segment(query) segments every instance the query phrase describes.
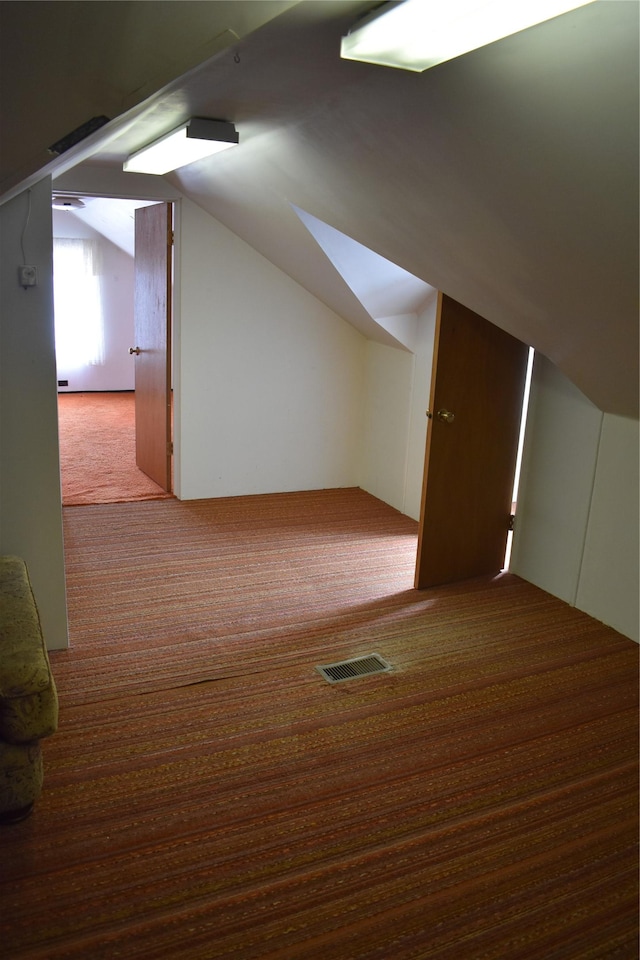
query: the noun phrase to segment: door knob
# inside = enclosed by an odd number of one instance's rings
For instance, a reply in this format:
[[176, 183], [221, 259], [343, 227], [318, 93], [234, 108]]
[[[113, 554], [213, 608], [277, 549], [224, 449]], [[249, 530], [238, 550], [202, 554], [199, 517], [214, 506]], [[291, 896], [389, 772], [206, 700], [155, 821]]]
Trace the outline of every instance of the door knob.
[[132, 354], [139, 355], [141, 352], [140, 348], [136, 346], [136, 347], [129, 348], [129, 354], [132, 355]]
[[443, 408], [437, 412], [437, 418], [441, 421], [446, 423], [450, 423], [454, 421], [455, 415], [451, 412]]

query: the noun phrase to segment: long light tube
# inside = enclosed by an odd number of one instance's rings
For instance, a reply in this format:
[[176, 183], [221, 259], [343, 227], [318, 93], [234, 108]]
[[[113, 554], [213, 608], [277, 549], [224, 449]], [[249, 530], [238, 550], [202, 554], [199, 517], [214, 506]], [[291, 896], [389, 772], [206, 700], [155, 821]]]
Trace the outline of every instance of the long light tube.
[[341, 57], [356, 60], [418, 72], [441, 63], [589, 3], [595, 0], [404, 0], [385, 4], [357, 23], [341, 42]]
[[124, 171], [161, 175], [234, 146], [239, 142], [239, 136], [231, 122], [198, 118], [191, 119], [134, 153], [123, 163]]

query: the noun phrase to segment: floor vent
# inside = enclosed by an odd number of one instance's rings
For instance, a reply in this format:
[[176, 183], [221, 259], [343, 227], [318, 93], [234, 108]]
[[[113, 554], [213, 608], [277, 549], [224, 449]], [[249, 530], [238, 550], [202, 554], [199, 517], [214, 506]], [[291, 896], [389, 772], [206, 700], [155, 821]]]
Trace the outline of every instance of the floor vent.
[[377, 653], [363, 656], [327, 665], [317, 666], [317, 669], [329, 683], [336, 683], [384, 672], [391, 672], [392, 666]]

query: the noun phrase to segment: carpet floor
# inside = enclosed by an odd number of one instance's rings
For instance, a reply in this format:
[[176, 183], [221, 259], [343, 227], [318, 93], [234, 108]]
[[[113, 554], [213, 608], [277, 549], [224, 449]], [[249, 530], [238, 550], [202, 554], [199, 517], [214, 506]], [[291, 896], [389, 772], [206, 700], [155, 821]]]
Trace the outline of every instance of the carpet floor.
[[172, 496], [136, 467], [135, 436], [135, 394], [131, 392], [91, 392], [87, 393], [59, 393], [58, 401], [59, 440], [63, 505], [80, 505], [160, 499]]
[[[346, 490], [192, 502], [171, 501], [80, 507], [64, 510], [71, 648], [51, 654], [61, 700], [61, 730], [45, 743], [46, 787], [32, 817], [0, 836], [0, 936], [5, 956], [13, 960], [105, 960], [116, 958], [223, 960], [637, 960], [637, 836], [637, 644], [510, 574], [419, 592], [412, 589], [417, 524], [361, 491]], [[322, 679], [315, 666], [376, 650], [393, 664], [393, 673], [332, 685]]]

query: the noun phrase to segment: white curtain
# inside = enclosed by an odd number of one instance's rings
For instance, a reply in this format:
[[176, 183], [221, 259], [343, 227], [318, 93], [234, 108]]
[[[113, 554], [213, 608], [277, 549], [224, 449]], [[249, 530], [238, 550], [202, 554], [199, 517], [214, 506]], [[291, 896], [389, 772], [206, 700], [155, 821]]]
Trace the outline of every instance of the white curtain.
[[54, 239], [53, 247], [54, 269], [54, 297], [56, 360], [59, 369], [69, 370], [104, 363], [104, 329], [101, 302], [99, 248], [97, 241], [81, 239]]

